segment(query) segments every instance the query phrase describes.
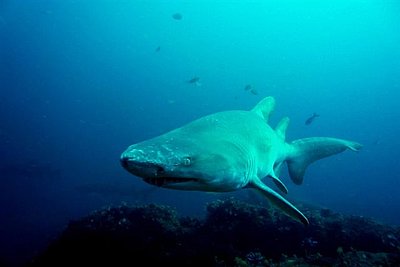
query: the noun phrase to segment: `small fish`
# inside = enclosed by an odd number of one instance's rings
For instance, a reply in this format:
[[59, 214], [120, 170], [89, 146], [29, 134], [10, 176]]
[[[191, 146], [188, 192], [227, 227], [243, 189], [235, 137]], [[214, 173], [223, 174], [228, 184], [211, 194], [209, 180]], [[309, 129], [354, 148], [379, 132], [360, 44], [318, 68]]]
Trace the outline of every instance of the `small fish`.
[[248, 91], [254, 95], [258, 95], [258, 91], [251, 86], [253, 85], [247, 84], [244, 89], [246, 91]]
[[255, 89], [251, 89], [250, 92], [254, 95], [258, 95], [258, 91]]
[[313, 122], [315, 118], [319, 117], [320, 115], [314, 112], [305, 122], [305, 125], [309, 125]]
[[193, 84], [197, 87], [200, 87], [201, 86], [200, 79], [200, 78], [196, 76], [191, 79], [186, 82], [192, 84]]
[[155, 50], [155, 52], [159, 52], [161, 48], [159, 45]]
[[180, 20], [184, 17], [179, 13], [176, 13], [172, 15], [172, 18], [176, 20]]
[[200, 78], [196, 76], [197, 77], [194, 77], [186, 82], [190, 83], [198, 83], [200, 79]]

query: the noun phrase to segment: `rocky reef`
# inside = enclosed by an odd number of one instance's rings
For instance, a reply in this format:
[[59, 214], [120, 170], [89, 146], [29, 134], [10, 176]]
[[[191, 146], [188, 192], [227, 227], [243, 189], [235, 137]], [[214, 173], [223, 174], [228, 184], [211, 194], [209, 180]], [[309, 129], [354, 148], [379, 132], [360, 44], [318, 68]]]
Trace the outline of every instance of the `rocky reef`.
[[207, 214], [204, 219], [189, 217], [180, 217], [172, 207], [151, 204], [138, 206], [129, 206], [125, 205], [98, 210], [84, 218], [71, 222], [62, 234], [44, 251], [30, 262], [28, 266], [58, 266], [63, 265], [78, 266], [99, 264], [114, 266], [149, 266], [153, 265], [172, 266], [400, 266], [400, 227], [384, 225], [367, 218], [356, 216], [345, 216], [326, 209], [303, 206], [300, 208], [310, 220], [310, 225], [306, 227], [274, 209], [246, 203], [232, 198], [224, 200], [217, 200], [206, 205]]

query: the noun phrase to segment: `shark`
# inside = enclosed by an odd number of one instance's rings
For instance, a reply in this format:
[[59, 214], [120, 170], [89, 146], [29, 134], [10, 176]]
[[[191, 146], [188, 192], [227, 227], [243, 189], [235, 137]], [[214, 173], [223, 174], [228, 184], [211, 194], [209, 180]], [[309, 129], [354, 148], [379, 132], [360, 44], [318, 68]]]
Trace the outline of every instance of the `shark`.
[[[230, 192], [248, 188], [253, 189], [262, 194], [273, 206], [278, 208], [298, 222], [308, 225], [309, 221], [304, 214], [284, 197], [288, 193], [288, 189], [279, 177], [283, 164], [287, 165], [289, 175], [292, 181], [298, 185], [302, 184], [306, 169], [312, 163], [320, 159], [337, 154], [346, 150], [359, 151], [363, 146], [357, 142], [331, 137], [314, 137], [298, 139], [290, 142], [284, 140], [289, 123], [289, 117], [283, 117], [274, 128], [269, 125], [270, 117], [275, 108], [275, 100], [273, 96], [268, 96], [259, 101], [251, 110], [233, 110], [223, 111], [204, 116], [163, 134], [134, 144], [127, 147], [120, 157], [122, 167], [148, 184], [169, 189], [214, 192]], [[265, 184], [271, 178], [279, 191], [274, 190]]]

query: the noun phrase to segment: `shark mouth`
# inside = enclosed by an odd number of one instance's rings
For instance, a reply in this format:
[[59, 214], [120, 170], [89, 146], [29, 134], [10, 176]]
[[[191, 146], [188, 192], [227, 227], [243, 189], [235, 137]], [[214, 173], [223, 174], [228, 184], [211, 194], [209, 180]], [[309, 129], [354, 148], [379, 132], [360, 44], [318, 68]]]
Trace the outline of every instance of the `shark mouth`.
[[167, 177], [161, 177], [159, 178], [143, 178], [143, 181], [152, 185], [154, 185], [160, 187], [172, 183], [179, 183], [190, 182], [194, 182], [198, 181], [197, 179], [193, 178], [185, 178]]

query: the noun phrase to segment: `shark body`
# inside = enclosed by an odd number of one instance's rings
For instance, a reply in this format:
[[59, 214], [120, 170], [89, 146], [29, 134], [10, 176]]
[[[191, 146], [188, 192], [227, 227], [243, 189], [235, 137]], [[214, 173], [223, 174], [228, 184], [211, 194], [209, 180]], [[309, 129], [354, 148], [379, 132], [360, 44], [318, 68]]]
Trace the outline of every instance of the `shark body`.
[[297, 184], [302, 184], [305, 171], [308, 165], [319, 159], [339, 153], [347, 149], [358, 151], [362, 146], [358, 143], [346, 140], [328, 137], [316, 137], [300, 139], [287, 143], [285, 139], [285, 134], [289, 121], [288, 117], [283, 118], [274, 129], [268, 124], [268, 120], [275, 106], [275, 101], [273, 97], [267, 97], [262, 100], [251, 110], [234, 110], [219, 112], [200, 118], [181, 127], [154, 138], [129, 146], [122, 154], [120, 159], [123, 167], [132, 174], [141, 178], [147, 183], [164, 188], [216, 192], [226, 192], [238, 190], [244, 188], [253, 188], [262, 194], [274, 205], [296, 220], [308, 225], [308, 219], [293, 205], [263, 182], [264, 177], [270, 177], [283, 193], [289, 192], [278, 176], [283, 163], [286, 162], [292, 181]]

